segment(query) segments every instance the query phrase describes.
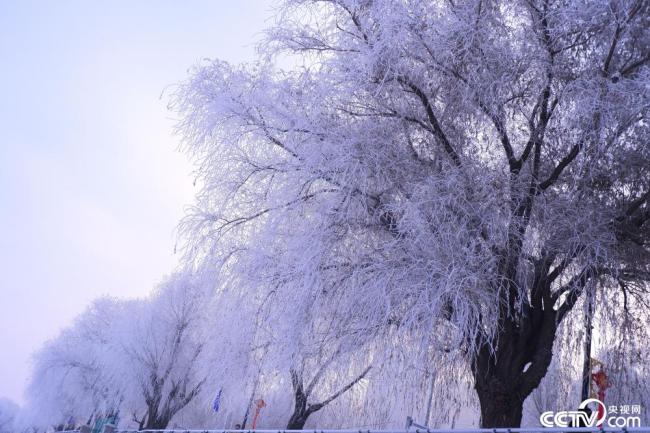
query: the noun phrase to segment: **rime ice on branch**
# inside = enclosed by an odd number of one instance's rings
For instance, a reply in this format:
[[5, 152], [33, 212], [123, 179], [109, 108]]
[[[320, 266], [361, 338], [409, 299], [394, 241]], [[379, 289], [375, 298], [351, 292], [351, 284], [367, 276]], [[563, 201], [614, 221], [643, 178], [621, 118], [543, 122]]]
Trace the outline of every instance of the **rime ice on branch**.
[[[286, 1], [275, 26], [268, 31], [258, 64], [237, 67], [216, 60], [196, 67], [173, 101], [186, 151], [195, 160], [202, 190], [184, 225], [189, 261], [222, 270], [220, 293], [245, 296], [258, 308], [269, 332], [255, 338], [260, 345], [273, 341], [290, 352], [283, 359], [287, 370], [295, 368], [305, 350], [318, 366], [324, 364], [330, 342], [344, 353], [360, 346], [376, 360], [408, 340], [426, 342], [421, 353], [443, 349], [469, 362], [480, 404], [483, 427], [520, 425], [523, 400], [537, 387], [548, 368], [558, 327], [587, 290], [619, 315], [631, 313], [622, 303], [647, 302], [650, 171], [649, 121], [650, 71], [649, 3], [644, 1], [295, 1]], [[302, 67], [285, 73], [272, 64], [276, 54], [288, 52], [304, 62]], [[346, 379], [351, 380], [371, 359], [358, 355]]]

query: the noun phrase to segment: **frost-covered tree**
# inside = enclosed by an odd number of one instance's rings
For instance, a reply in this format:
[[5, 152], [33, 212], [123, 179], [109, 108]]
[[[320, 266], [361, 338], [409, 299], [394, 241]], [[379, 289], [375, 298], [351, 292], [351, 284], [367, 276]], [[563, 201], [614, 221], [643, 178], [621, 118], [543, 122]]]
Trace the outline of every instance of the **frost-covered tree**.
[[85, 312], [77, 318], [73, 325], [47, 344], [37, 353], [34, 371], [29, 390], [29, 408], [41, 427], [63, 424], [89, 424], [99, 418], [118, 416], [124, 426], [136, 425], [140, 429], [164, 429], [173, 417], [197, 396], [205, 379], [202, 360], [205, 337], [201, 324], [205, 317], [204, 294], [199, 277], [187, 272], [181, 272], [168, 277], [149, 298], [124, 301], [108, 298], [97, 301]]
[[114, 363], [123, 370], [127, 380], [126, 405], [129, 409], [128, 414], [140, 429], [165, 429], [174, 416], [185, 407], [198, 395], [206, 378], [200, 367], [205, 340], [200, 325], [205, 316], [203, 307], [204, 299], [200, 286], [196, 286], [196, 279], [192, 274], [180, 273], [169, 277], [149, 302], [134, 302], [127, 311], [123, 320], [116, 324], [119, 328], [117, 341], [122, 356]]
[[31, 380], [27, 393], [29, 410], [36, 425], [45, 428], [62, 424], [76, 423], [80, 424], [89, 423], [100, 417], [117, 414], [124, 392], [122, 384], [109, 362], [113, 354], [111, 330], [112, 323], [119, 317], [121, 305], [113, 299], [104, 298], [94, 302], [88, 309], [77, 318], [72, 326], [65, 330], [56, 338], [48, 342], [37, 352]]
[[3, 398], [0, 398], [0, 433], [10, 433], [16, 431], [15, 426], [15, 421], [20, 408], [16, 403], [11, 400]]
[[[243, 291], [263, 286], [288, 305], [290, 327], [300, 326], [293, 316], [309, 321], [326, 314], [356, 318], [342, 329], [362, 342], [383, 340], [397, 331], [413, 337], [445, 331], [454, 345], [450, 350], [469, 361], [484, 427], [520, 425], [523, 400], [536, 388], [548, 369], [557, 328], [585, 292], [602, 294], [599, 302], [610, 302], [622, 291], [629, 302], [647, 298], [650, 172], [648, 107], [650, 103], [650, 5], [644, 0], [386, 1], [351, 0], [286, 0], [261, 49], [261, 60], [253, 65], [235, 66], [216, 60], [196, 67], [173, 101], [186, 151], [195, 161], [203, 190], [184, 225], [190, 260], [216, 262], [223, 275], [222, 287]], [[274, 60], [287, 54], [298, 67], [282, 72]]]
[[[309, 418], [361, 384], [371, 369], [371, 358], [358, 350], [358, 339], [350, 335], [348, 329], [357, 319], [353, 317], [342, 318], [336, 315], [336, 305], [320, 305], [318, 300], [296, 309], [290, 293], [261, 285], [250, 286], [243, 290], [235, 283], [235, 289], [220, 287], [212, 302], [214, 315], [209, 328], [216, 330], [209, 340], [212, 370], [210, 375], [213, 389], [223, 389], [229, 400], [229, 407], [243, 405], [242, 416], [235, 419], [243, 427], [249, 427], [254, 413], [253, 402], [262, 396], [270, 408], [264, 409], [263, 426], [268, 427], [285, 427], [289, 429], [302, 429]], [[284, 419], [281, 415], [285, 408], [290, 413]], [[314, 312], [321, 315], [317, 318], [308, 318]], [[223, 348], [229, 348], [224, 354]]]
[[[286, 429], [297, 430], [303, 429], [309, 417], [327, 406], [353, 388], [367, 376], [372, 367], [366, 357], [360, 356], [354, 357], [359, 348], [346, 347], [346, 339], [336, 338], [309, 326], [315, 323], [321, 324], [322, 321], [306, 321], [304, 325], [310, 331], [308, 343], [300, 345], [295, 352], [289, 370], [293, 395], [293, 411], [287, 423]], [[329, 317], [324, 321], [338, 320], [338, 317]]]

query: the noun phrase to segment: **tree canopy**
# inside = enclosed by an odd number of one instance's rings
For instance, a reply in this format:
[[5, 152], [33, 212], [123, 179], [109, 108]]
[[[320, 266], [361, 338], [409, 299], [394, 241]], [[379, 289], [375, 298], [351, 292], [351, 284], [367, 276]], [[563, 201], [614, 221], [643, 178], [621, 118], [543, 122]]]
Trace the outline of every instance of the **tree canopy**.
[[[531, 414], [549, 404], [575, 404], [584, 337], [584, 314], [592, 304], [598, 352], [616, 375], [615, 398], [645, 398], [647, 339], [650, 269], [650, 122], [650, 3], [643, 0], [386, 1], [372, 0], [285, 0], [259, 47], [259, 61], [241, 66], [214, 59], [196, 65], [171, 99], [183, 150], [195, 164], [199, 194], [180, 227], [185, 270], [165, 282], [157, 295], [146, 302], [100, 302], [38, 356], [32, 396], [61, 417], [119, 411], [139, 428], [162, 428], [186, 415], [197, 428], [251, 423], [254, 398], [266, 400], [264, 426], [300, 428], [317, 417], [319, 428], [402, 425], [405, 415], [431, 413], [431, 425], [456, 422], [459, 404], [479, 409], [483, 427], [516, 427], [524, 420], [524, 400]], [[208, 410], [218, 390], [224, 409], [216, 416]], [[427, 402], [427, 393], [443, 396]]]
[[[203, 188], [184, 226], [190, 260], [223, 271], [222, 290], [241, 293], [271, 304], [266, 320], [276, 328], [288, 328], [282, 340], [290, 353], [303, 338], [319, 337], [353, 340], [355, 345], [380, 344], [389, 351], [400, 345], [384, 344], [399, 335], [422, 339], [421, 352], [443, 348], [469, 361], [481, 407], [482, 424], [486, 427], [519, 425], [523, 401], [539, 384], [550, 364], [558, 326], [587, 291], [613, 311], [630, 315], [629, 304], [647, 302], [650, 175], [648, 132], [650, 34], [648, 2], [638, 1], [395, 1], [285, 1], [275, 26], [269, 29], [256, 64], [234, 66], [218, 60], [198, 65], [173, 102], [185, 150], [195, 162]], [[300, 66], [282, 71], [276, 61], [287, 55]]]

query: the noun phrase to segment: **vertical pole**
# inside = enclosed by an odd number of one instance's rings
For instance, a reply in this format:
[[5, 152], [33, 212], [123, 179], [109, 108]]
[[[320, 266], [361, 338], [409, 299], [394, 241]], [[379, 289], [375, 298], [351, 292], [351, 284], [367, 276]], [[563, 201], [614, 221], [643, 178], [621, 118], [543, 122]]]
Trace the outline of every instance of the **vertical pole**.
[[594, 303], [592, 290], [587, 292], [587, 307], [585, 315], [585, 342], [583, 366], [581, 401], [583, 401], [589, 398], [590, 385], [591, 381], [591, 354], [592, 332], [592, 323], [594, 311]]
[[247, 407], [245, 413], [243, 421], [241, 425], [241, 429], [243, 430], [246, 428], [246, 424], [248, 419], [250, 408], [253, 402], [255, 392], [255, 388], [254, 388], [252, 393]]
[[434, 387], [434, 380], [435, 378], [433, 374], [431, 374], [431, 378], [430, 382], [429, 393], [428, 397], [426, 414], [425, 419], [425, 426], [429, 427], [431, 412], [432, 399], [433, 395]]
[[258, 373], [250, 398], [244, 417], [241, 427], [243, 431], [246, 427], [246, 425], [251, 407], [253, 403], [255, 394], [256, 393], [259, 381], [259, 377], [260, 375], [258, 370]]

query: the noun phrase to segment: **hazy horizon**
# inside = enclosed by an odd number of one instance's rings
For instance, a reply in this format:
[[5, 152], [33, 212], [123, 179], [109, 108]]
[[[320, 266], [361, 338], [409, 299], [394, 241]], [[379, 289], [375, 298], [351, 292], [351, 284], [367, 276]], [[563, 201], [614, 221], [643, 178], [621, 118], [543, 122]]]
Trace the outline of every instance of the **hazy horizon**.
[[167, 99], [163, 92], [186, 77], [187, 69], [204, 58], [221, 58], [235, 63], [254, 59], [254, 44], [270, 15], [271, 1], [249, 0], [235, 3], [199, 1], [189, 3], [155, 2], [92, 4], [79, 1], [0, 3], [0, 50], [6, 66], [0, 72], [4, 96], [0, 101], [0, 156], [4, 165], [0, 173], [2, 245], [0, 260], [4, 267], [1, 279], [0, 332], [0, 395], [22, 404], [30, 368], [30, 357], [46, 340], [55, 336], [94, 299], [104, 294], [121, 297], [145, 296], [164, 275], [173, 271], [178, 258], [174, 253], [174, 229], [194, 194], [190, 163], [177, 151], [178, 139], [172, 135], [173, 119], [166, 109]]

